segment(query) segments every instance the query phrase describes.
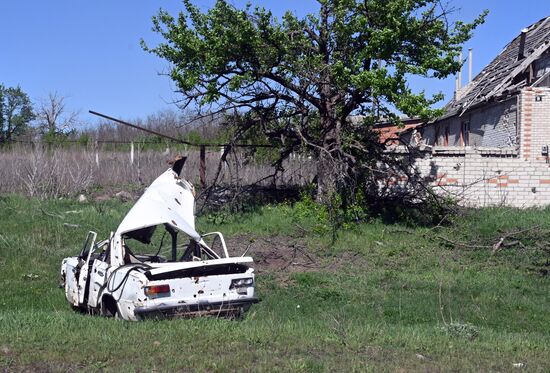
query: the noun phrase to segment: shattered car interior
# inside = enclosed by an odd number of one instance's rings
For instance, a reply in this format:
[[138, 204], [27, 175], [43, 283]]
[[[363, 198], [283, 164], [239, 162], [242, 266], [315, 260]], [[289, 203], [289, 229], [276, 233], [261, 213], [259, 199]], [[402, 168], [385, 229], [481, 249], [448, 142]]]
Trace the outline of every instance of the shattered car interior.
[[117, 317], [128, 320], [140, 320], [152, 318], [211, 315], [237, 318], [259, 300], [255, 297], [253, 261], [251, 257], [231, 257], [222, 234], [218, 231], [200, 235], [195, 229], [194, 205], [195, 201], [193, 186], [179, 175], [186, 160], [180, 157], [174, 162], [172, 167], [162, 174], [149, 186], [108, 239], [96, 243], [97, 233], [89, 232], [78, 256], [66, 258], [62, 261], [61, 278], [67, 300], [74, 308], [94, 314]]

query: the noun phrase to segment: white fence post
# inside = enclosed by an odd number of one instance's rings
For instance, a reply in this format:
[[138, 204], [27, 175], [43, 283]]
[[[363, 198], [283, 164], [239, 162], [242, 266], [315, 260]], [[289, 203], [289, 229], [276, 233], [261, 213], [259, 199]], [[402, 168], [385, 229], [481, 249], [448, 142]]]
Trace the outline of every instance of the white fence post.
[[95, 145], [95, 162], [97, 167], [99, 168], [99, 151], [98, 142], [96, 138]]

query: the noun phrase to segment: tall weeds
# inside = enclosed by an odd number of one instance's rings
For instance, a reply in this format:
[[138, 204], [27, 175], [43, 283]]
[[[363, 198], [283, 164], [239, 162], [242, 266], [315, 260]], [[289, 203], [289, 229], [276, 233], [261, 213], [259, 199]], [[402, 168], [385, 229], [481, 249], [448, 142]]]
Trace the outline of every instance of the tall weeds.
[[[174, 148], [165, 151], [153, 150], [143, 150], [136, 146], [132, 165], [129, 151], [123, 151], [96, 149], [92, 147], [54, 148], [35, 143], [33, 146], [21, 145], [0, 149], [0, 193], [15, 193], [41, 198], [69, 197], [82, 193], [109, 191], [116, 189], [141, 189], [149, 184], [161, 173], [169, 167], [167, 162], [177, 154], [187, 155], [188, 159], [183, 172], [186, 179], [198, 186], [200, 182], [199, 171], [200, 160], [198, 150], [189, 150]], [[304, 186], [311, 182], [314, 175], [314, 165], [310, 160], [297, 158], [289, 161], [285, 164], [285, 171], [272, 178], [267, 176], [273, 174], [273, 168], [268, 161], [257, 161], [252, 157], [236, 151], [231, 153], [222, 167], [218, 183], [227, 186], [240, 186], [253, 184], [261, 180], [260, 185], [289, 186]], [[206, 155], [206, 173], [208, 186], [214, 182], [214, 175], [219, 163], [220, 151], [208, 151]]]

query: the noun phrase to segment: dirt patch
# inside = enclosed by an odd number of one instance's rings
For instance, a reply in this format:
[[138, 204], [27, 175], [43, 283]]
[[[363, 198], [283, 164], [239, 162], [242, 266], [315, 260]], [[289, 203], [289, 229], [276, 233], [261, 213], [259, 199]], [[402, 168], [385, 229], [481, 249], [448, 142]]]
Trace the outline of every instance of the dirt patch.
[[277, 235], [266, 237], [255, 237], [251, 235], [240, 235], [226, 238], [228, 248], [231, 256], [240, 256], [244, 254], [253, 257], [254, 261], [254, 267], [257, 274], [273, 274], [281, 283], [286, 283], [290, 274], [297, 272], [322, 271], [334, 272], [342, 270], [346, 267], [349, 267], [351, 263], [366, 266], [366, 262], [364, 258], [356, 254], [348, 253], [344, 253], [337, 256], [331, 256], [321, 252], [313, 250], [303, 243], [303, 239], [290, 236], [281, 235]]

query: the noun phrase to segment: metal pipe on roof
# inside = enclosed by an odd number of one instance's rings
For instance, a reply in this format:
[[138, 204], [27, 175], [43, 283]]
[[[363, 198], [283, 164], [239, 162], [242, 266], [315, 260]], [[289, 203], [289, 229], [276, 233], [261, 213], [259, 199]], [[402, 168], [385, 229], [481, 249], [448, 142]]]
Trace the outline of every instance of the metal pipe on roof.
[[458, 77], [456, 77], [455, 80], [454, 96], [455, 99], [457, 99], [458, 85]]
[[462, 85], [462, 62], [463, 64], [462, 57], [462, 50], [459, 54], [460, 69], [458, 73], [458, 78], [457, 91], [461, 89], [462, 88], [461, 83]]
[[518, 53], [518, 58], [517, 56], [518, 61], [524, 58], [525, 58], [525, 43], [528, 30], [527, 28], [524, 28], [521, 32], [519, 44]]
[[472, 48], [469, 48], [468, 65], [468, 82], [469, 84], [472, 80], [472, 63], [473, 53]]

